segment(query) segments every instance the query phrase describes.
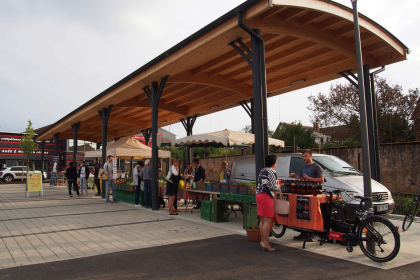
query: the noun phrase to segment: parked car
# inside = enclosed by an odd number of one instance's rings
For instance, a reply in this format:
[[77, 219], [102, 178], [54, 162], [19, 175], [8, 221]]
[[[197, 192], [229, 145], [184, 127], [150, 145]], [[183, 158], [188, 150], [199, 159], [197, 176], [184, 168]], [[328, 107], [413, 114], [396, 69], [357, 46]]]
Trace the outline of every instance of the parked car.
[[[321, 154], [313, 154], [313, 160], [321, 166], [326, 181], [323, 185], [323, 189], [328, 190], [340, 189], [342, 192], [343, 199], [347, 201], [346, 207], [346, 211], [349, 221], [355, 220], [358, 207], [360, 202], [355, 196], [363, 196], [364, 191], [363, 178], [362, 172], [339, 158], [334, 156]], [[232, 165], [231, 179], [230, 183], [255, 181], [255, 156], [244, 156], [242, 157], [236, 157]], [[375, 214], [383, 214], [392, 213], [395, 204], [390, 191], [385, 186], [372, 179], [372, 192], [373, 206]], [[301, 154], [285, 153], [276, 154], [277, 158], [277, 164], [276, 169], [278, 179], [287, 179], [290, 173], [294, 173], [299, 174], [301, 167], [305, 164]]]
[[[4, 167], [0, 172], [0, 180], [7, 181], [5, 182], [10, 182], [14, 180], [21, 180], [23, 176], [23, 179], [26, 179], [27, 171], [27, 166], [14, 166], [12, 167]], [[31, 167], [29, 170], [30, 173], [40, 173], [42, 172], [37, 170], [33, 171]], [[44, 177], [45, 179], [47, 175], [46, 172], [44, 172]]]

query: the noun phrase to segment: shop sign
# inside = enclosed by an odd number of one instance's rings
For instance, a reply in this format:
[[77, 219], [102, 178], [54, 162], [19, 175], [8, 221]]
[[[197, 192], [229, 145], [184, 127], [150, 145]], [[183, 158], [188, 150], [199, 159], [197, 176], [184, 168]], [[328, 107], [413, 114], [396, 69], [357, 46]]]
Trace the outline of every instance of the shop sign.
[[296, 217], [297, 219], [310, 221], [310, 197], [306, 196], [297, 196], [296, 213]]
[[27, 182], [28, 188], [28, 192], [35, 191], [42, 191], [42, 174], [40, 173], [29, 173], [28, 175]]

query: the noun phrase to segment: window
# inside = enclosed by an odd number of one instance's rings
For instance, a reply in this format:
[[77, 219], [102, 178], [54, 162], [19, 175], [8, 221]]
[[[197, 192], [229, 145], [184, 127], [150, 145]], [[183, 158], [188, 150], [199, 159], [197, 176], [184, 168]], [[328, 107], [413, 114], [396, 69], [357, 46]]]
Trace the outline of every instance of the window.
[[302, 166], [306, 164], [305, 163], [301, 157], [291, 157], [290, 168], [290, 172], [288, 173], [294, 173], [298, 175], [298, 176], [300, 175], [300, 171]]
[[13, 167], [9, 170], [12, 171], [22, 171], [22, 167]]

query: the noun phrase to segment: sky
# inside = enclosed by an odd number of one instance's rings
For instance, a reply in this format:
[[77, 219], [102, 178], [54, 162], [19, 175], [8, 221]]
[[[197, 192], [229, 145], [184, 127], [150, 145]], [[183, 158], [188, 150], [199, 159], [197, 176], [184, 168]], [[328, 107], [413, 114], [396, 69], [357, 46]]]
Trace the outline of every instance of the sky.
[[[30, 118], [35, 129], [55, 122], [106, 89], [165, 51], [243, 2], [243, 0], [162, 0], [158, 1], [142, 0], [0, 0], [0, 131], [23, 132]], [[391, 84], [400, 84], [406, 90], [419, 87], [420, 69], [420, 39], [418, 27], [420, 23], [420, 0], [358, 0], [359, 11], [381, 25], [409, 47], [411, 53], [406, 61], [388, 66], [379, 76], [386, 79]], [[268, 99], [268, 109], [269, 127], [274, 130], [280, 122], [300, 122], [311, 127], [308, 97], [319, 92], [328, 93], [331, 84], [344, 83], [344, 78], [277, 96]], [[250, 123], [250, 119], [241, 106], [198, 118], [193, 130], [193, 134], [229, 129], [238, 131]], [[185, 128], [178, 123], [164, 128], [177, 135], [177, 139], [186, 136]], [[335, 1], [350, 7], [351, 0], [337, 0]]]

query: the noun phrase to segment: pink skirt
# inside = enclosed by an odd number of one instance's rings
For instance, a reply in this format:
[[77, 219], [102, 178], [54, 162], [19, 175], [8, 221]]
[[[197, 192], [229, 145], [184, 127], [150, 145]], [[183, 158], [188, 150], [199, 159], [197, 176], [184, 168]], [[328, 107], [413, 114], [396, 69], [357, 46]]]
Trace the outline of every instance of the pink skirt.
[[274, 218], [274, 200], [266, 193], [260, 193], [256, 195], [257, 211], [257, 215], [264, 217]]

